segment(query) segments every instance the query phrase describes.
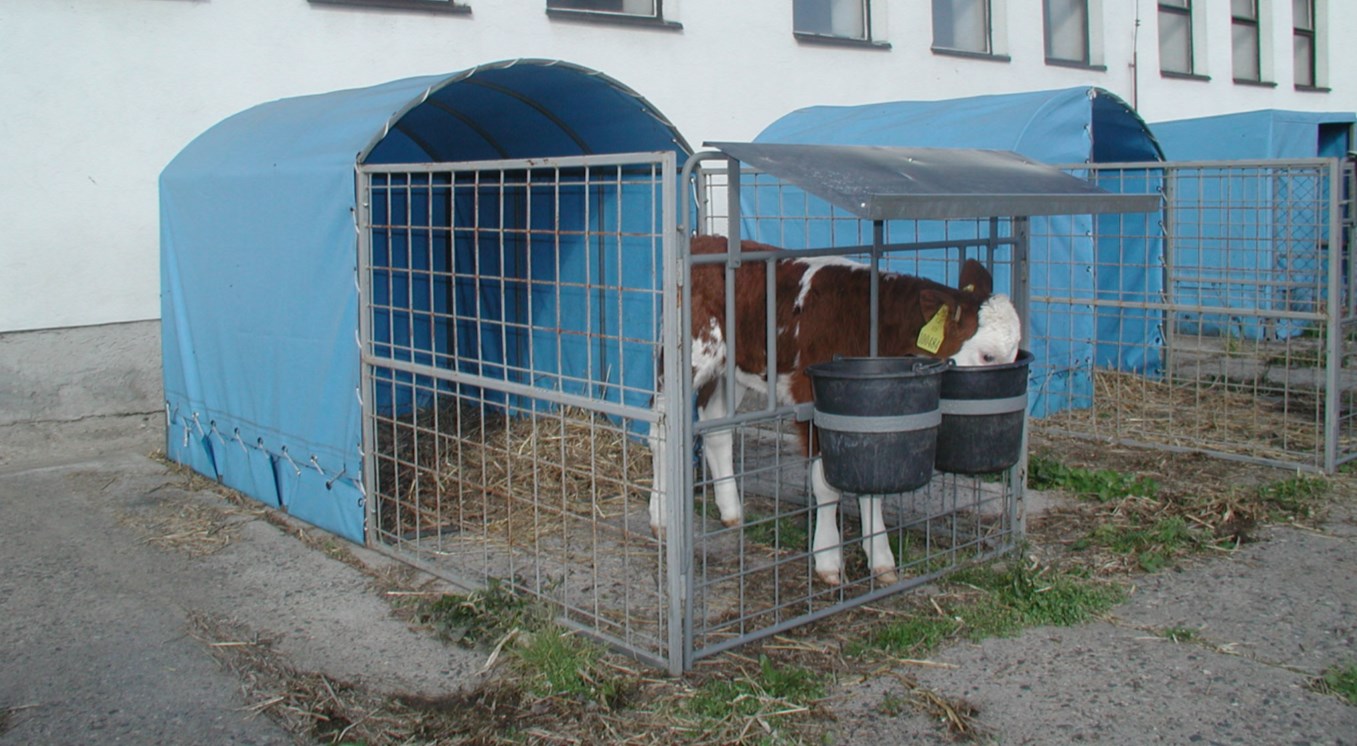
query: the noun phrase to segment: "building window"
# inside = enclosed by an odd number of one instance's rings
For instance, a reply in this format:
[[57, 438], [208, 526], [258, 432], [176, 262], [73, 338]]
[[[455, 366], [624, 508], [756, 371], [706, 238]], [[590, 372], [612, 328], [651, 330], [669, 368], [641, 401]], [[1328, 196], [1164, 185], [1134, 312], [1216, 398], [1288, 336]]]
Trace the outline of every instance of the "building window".
[[569, 14], [608, 16], [625, 19], [663, 20], [662, 0], [547, 0], [547, 12], [560, 11]]
[[1313, 87], [1317, 86], [1316, 66], [1315, 13], [1314, 0], [1292, 0], [1293, 15], [1294, 73], [1294, 84], [1299, 87]]
[[1192, 14], [1191, 0], [1160, 0], [1158, 7], [1160, 66], [1161, 72], [1187, 74], [1194, 74]]
[[988, 55], [993, 53], [990, 0], [932, 0], [933, 17], [934, 49], [965, 52]]
[[471, 10], [470, 6], [464, 3], [453, 0], [309, 0], [310, 3], [318, 5], [347, 5], [404, 9], [457, 14], [469, 14]]
[[872, 41], [869, 0], [793, 0], [793, 28], [797, 35], [861, 41]]
[[1231, 0], [1233, 63], [1233, 76], [1236, 81], [1261, 82], [1259, 7], [1258, 0]]
[[1048, 61], [1068, 62], [1085, 65], [1091, 64], [1090, 51], [1089, 0], [1044, 0], [1045, 54]]

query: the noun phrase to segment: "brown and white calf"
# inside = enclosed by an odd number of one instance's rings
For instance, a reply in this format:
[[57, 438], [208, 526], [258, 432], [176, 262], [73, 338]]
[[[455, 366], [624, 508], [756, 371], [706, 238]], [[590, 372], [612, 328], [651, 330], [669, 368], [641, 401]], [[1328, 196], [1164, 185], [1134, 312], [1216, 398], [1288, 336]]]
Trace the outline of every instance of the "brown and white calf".
[[[1016, 360], [1022, 328], [1010, 298], [992, 293], [992, 277], [978, 261], [967, 260], [961, 270], [958, 289], [913, 276], [884, 272], [879, 279], [879, 356], [926, 355], [969, 366], [1007, 363]], [[811, 383], [804, 369], [837, 356], [867, 357], [870, 347], [870, 268], [844, 258], [779, 259], [775, 268], [776, 370], [774, 395], [780, 404], [789, 405], [812, 401]], [[750, 388], [767, 394], [766, 261], [745, 261], [735, 273], [736, 328], [729, 329], [726, 318], [724, 264], [702, 264], [692, 267], [692, 371], [699, 421], [726, 417]], [[834, 586], [843, 582], [841, 542], [836, 519], [840, 492], [826, 483], [819, 458], [812, 461], [811, 480], [817, 508], [813, 546], [816, 574]], [[734, 476], [732, 430], [706, 433], [703, 448], [723, 524], [733, 527], [743, 522], [742, 504]], [[865, 549], [872, 572], [884, 583], [895, 582], [895, 560], [887, 540], [880, 496], [860, 497]], [[663, 449], [652, 434], [656, 481], [649, 508], [652, 530], [662, 536], [666, 518]], [[692, 238], [691, 254], [725, 253], [727, 240], [717, 235]], [[726, 393], [727, 338], [735, 339], [736, 391]], [[807, 423], [798, 423], [803, 448], [807, 456], [815, 456]], [[745, 240], [742, 251], [766, 251], [775, 248]], [[920, 335], [927, 324], [931, 330], [921, 347]]]

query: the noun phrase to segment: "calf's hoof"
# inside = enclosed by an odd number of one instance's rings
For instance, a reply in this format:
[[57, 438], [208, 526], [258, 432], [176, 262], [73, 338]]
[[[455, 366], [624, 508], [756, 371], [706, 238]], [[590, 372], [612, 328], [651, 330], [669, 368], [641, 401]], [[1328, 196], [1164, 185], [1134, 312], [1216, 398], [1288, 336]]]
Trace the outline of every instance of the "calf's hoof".
[[878, 585], [893, 585], [899, 581], [899, 577], [894, 567], [874, 568], [873, 573]]
[[651, 528], [653, 536], [657, 539], [662, 540], [665, 538], [665, 529], [663, 525], [651, 523]]
[[820, 570], [815, 572], [820, 580], [830, 587], [838, 587], [844, 583], [842, 571], [836, 571]]
[[724, 526], [728, 528], [736, 528], [742, 524], [742, 518], [723, 518], [721, 521]]

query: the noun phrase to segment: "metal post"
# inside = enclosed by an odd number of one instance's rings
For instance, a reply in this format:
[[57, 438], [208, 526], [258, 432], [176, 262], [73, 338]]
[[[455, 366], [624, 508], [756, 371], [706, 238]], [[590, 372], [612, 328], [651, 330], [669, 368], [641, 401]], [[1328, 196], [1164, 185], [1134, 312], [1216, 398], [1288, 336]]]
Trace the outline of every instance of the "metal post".
[[376, 439], [376, 427], [373, 409], [374, 392], [371, 387], [371, 373], [366, 358], [372, 334], [370, 304], [372, 300], [370, 281], [371, 243], [371, 175], [358, 169], [355, 174], [356, 197], [355, 226], [357, 237], [357, 267], [359, 343], [360, 374], [358, 395], [362, 428], [362, 465], [361, 482], [364, 495], [365, 529], [366, 543], [370, 546], [378, 542], [377, 524], [376, 471], [373, 467]]
[[871, 253], [870, 282], [869, 301], [870, 305], [869, 352], [869, 357], [877, 357], [879, 352], [880, 280], [880, 269], [879, 265], [884, 243], [884, 222], [876, 219], [873, 223], [873, 241]]
[[[1172, 309], [1175, 305], [1174, 251], [1176, 250], [1176, 242], [1174, 234], [1178, 169], [1165, 166], [1162, 171], [1163, 177], [1163, 201], [1161, 209], [1162, 265], [1162, 300], [1166, 307]], [[1172, 382], [1176, 364], [1175, 359], [1176, 330], [1173, 310], [1166, 310], [1164, 314], [1163, 330], [1164, 342], [1164, 365], [1168, 380]]]
[[1328, 253], [1327, 302], [1322, 305], [1326, 312], [1327, 340], [1327, 359], [1325, 373], [1324, 472], [1330, 474], [1336, 473], [1337, 467], [1341, 413], [1341, 392], [1339, 386], [1340, 369], [1342, 364], [1342, 253], [1342, 224], [1338, 207], [1342, 200], [1341, 160], [1334, 158], [1328, 163], [1328, 198], [1325, 203], [1328, 220], [1329, 249]]
[[667, 658], [669, 673], [679, 676], [692, 665], [693, 654], [691, 588], [693, 531], [690, 524], [693, 506], [693, 473], [690, 456], [693, 452], [693, 436], [689, 406], [693, 399], [691, 345], [686, 343], [691, 327], [691, 267], [689, 247], [689, 187], [699, 155], [692, 156], [684, 166], [681, 195], [682, 228], [678, 228], [673, 210], [675, 182], [674, 155], [665, 155], [664, 166], [663, 209], [664, 302], [662, 344], [669, 353], [664, 355], [664, 429], [667, 473], [665, 480], [669, 513], [666, 517], [668, 529], [665, 540], [668, 597]]

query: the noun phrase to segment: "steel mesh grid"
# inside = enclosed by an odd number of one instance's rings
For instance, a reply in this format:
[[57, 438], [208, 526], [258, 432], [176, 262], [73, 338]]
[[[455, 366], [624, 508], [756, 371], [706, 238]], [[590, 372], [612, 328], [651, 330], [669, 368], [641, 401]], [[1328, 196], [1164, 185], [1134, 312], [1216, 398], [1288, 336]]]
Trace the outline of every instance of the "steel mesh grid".
[[374, 533], [379, 544], [427, 569], [471, 588], [497, 580], [556, 604], [566, 620], [653, 656], [664, 657], [668, 622], [663, 584], [664, 553], [650, 532], [646, 507], [650, 484], [649, 451], [632, 436], [636, 423], [571, 408], [528, 406], [516, 412], [424, 376], [410, 381], [375, 368], [369, 382], [374, 389], [405, 388], [428, 403], [415, 411], [375, 414], [374, 493], [377, 500]]
[[[715, 480], [703, 458], [696, 467], [693, 534], [692, 602], [688, 611], [692, 656], [699, 658], [932, 581], [965, 564], [1012, 551], [1019, 539], [1020, 466], [986, 479], [938, 473], [929, 485], [905, 495], [884, 496], [888, 538], [897, 559], [898, 583], [881, 584], [865, 565], [856, 501], [845, 495], [837, 514], [847, 582], [829, 587], [815, 576], [812, 537], [816, 510], [808, 475], [809, 463], [795, 434], [795, 422], [808, 414], [774, 404], [754, 390], [730, 417], [707, 420], [694, 429], [703, 438], [729, 432], [734, 443], [735, 475], [745, 509], [744, 521], [736, 527], [723, 526], [714, 501]], [[955, 286], [963, 259], [975, 257], [992, 270], [998, 291], [1015, 291], [1020, 278], [1014, 270], [1021, 240], [1014, 221], [1006, 219], [868, 222], [776, 178], [747, 168], [738, 172], [739, 205], [731, 205], [732, 181], [725, 163], [698, 172], [696, 223], [701, 234], [729, 235], [734, 221], [743, 236], [788, 252], [764, 259], [744, 259], [740, 262], [831, 255], [869, 264], [876, 243], [880, 270], [924, 276]]]
[[[376, 358], [424, 365], [614, 401], [647, 402], [654, 392], [650, 368], [660, 303], [660, 236], [655, 228], [618, 207], [629, 202], [642, 205], [647, 219], [660, 203], [661, 179], [654, 164], [573, 167], [473, 168], [422, 172], [376, 171], [369, 175], [372, 255], [369, 274], [371, 326], [366, 352]], [[572, 365], [563, 364], [573, 349], [593, 351]], [[627, 364], [644, 361], [645, 375], [628, 375]], [[584, 261], [566, 248], [585, 244]]]
[[661, 281], [666, 213], [676, 178], [672, 156], [648, 155], [364, 168], [360, 175], [366, 209], [360, 219], [360, 282], [363, 298], [364, 404], [369, 537], [374, 546], [470, 589], [498, 580], [556, 605], [563, 621], [661, 666], [673, 656], [668, 561], [664, 545], [651, 536], [647, 506], [652, 482], [650, 455], [643, 436], [655, 421], [656, 373], [664, 291]]
[[1352, 456], [1353, 341], [1338, 329], [1352, 313], [1328, 246], [1336, 225], [1331, 195], [1339, 193], [1332, 162], [1312, 160], [1295, 162], [1126, 164], [1078, 169], [1096, 183], [1115, 192], [1162, 194], [1162, 214], [1033, 221], [1032, 279], [1033, 343], [1040, 365], [1034, 379], [1036, 424], [1050, 431], [1134, 444], [1208, 452], [1219, 456], [1326, 471]]
[[913, 492], [885, 496], [886, 535], [897, 561], [898, 583], [881, 584], [867, 567], [861, 548], [860, 509], [848, 494], [839, 502], [838, 522], [846, 566], [846, 583], [829, 587], [815, 576], [812, 537], [816, 510], [808, 475], [810, 462], [790, 433], [791, 414], [778, 419], [758, 420], [735, 426], [736, 476], [744, 499], [745, 519], [738, 527], [724, 527], [714, 504], [714, 477], [703, 467], [695, 484], [695, 509], [692, 632], [695, 656], [703, 657], [932, 581], [966, 565], [1009, 552], [1017, 543], [1015, 470], [984, 477], [937, 473], [929, 484]]

